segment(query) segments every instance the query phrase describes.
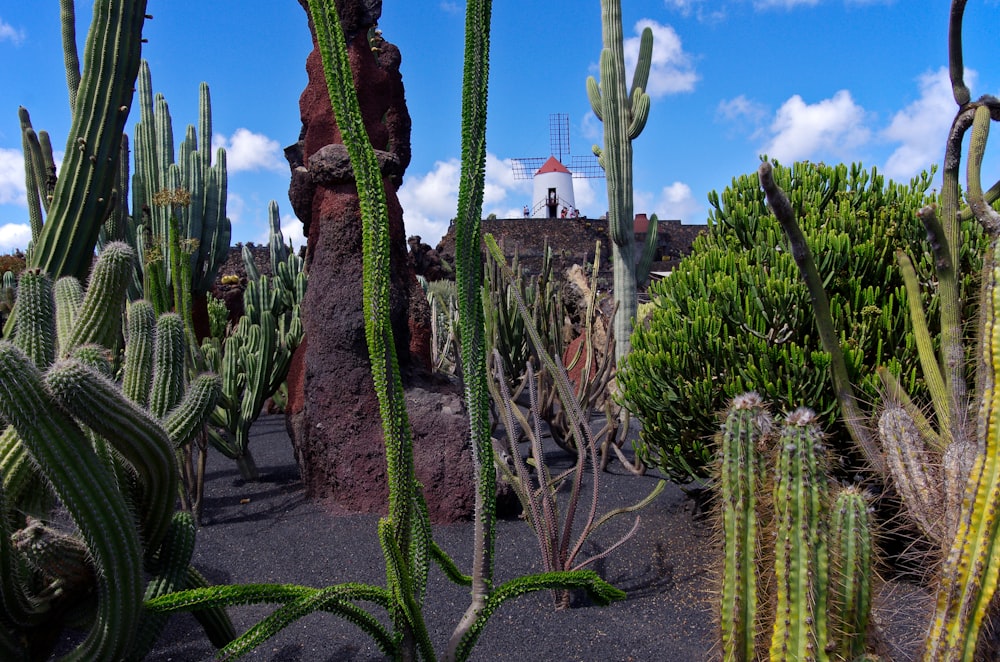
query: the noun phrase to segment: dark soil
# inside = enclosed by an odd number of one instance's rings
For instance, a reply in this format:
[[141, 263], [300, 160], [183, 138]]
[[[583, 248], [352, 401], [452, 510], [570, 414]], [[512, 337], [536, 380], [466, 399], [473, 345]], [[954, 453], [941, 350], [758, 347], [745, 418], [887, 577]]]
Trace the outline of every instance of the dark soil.
[[[627, 598], [608, 607], [593, 606], [583, 595], [575, 596], [570, 609], [555, 612], [551, 592], [531, 594], [507, 603], [490, 618], [471, 660], [522, 662], [547, 661], [658, 662], [711, 660], [718, 657], [713, 603], [715, 547], [710, 523], [678, 486], [671, 485], [642, 512], [638, 531], [629, 541], [593, 566], [604, 578], [627, 592]], [[251, 448], [263, 477], [256, 484], [242, 481], [234, 463], [214, 453], [210, 458], [206, 487], [203, 524], [199, 531], [194, 563], [212, 583], [291, 583], [320, 587], [345, 582], [362, 582], [385, 586], [383, 556], [376, 537], [377, 516], [338, 512], [334, 504], [305, 499], [282, 416], [264, 416], [254, 427]], [[253, 652], [247, 659], [287, 662], [381, 661], [386, 658], [358, 628], [330, 614], [311, 614], [293, 624]], [[878, 623], [893, 632], [883, 638], [896, 644], [887, 659], [908, 660], [919, 637], [920, 607], [925, 595], [907, 585], [894, 584], [881, 596]], [[524, 521], [513, 519], [498, 522], [495, 565], [496, 583], [542, 570], [537, 540]], [[424, 612], [436, 650], [441, 651], [469, 601], [469, 589], [450, 583], [435, 565], [431, 570]], [[146, 659], [157, 662], [212, 659], [214, 652], [194, 618], [183, 613], [172, 618], [155, 651]], [[635, 477], [615, 463], [601, 476], [599, 513], [639, 501], [655, 487], [656, 476]], [[472, 523], [435, 526], [435, 539], [467, 573], [471, 563]], [[598, 531], [584, 549], [591, 554], [609, 546], [631, 527], [634, 518], [624, 516]], [[273, 611], [274, 606], [237, 607], [229, 610], [239, 633]], [[560, 451], [553, 450], [552, 463], [566, 462]]]

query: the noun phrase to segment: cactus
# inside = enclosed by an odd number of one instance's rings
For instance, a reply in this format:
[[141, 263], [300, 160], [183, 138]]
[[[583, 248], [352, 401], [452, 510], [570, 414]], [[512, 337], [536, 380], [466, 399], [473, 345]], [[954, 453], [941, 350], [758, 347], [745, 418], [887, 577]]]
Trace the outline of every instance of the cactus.
[[[863, 416], [845, 367], [845, 352], [832, 319], [822, 281], [810, 251], [804, 245], [789, 198], [774, 181], [771, 165], [765, 161], [759, 168], [759, 178], [773, 213], [782, 225], [802, 275], [814, 298], [816, 324], [831, 359], [831, 374], [853, 438], [874, 472], [897, 485], [906, 509], [935, 545], [939, 564], [936, 607], [924, 644], [923, 660], [971, 660], [977, 656], [995, 658], [996, 650], [977, 650], [1000, 573], [1000, 558], [991, 551], [1000, 535], [996, 513], [1000, 505], [996, 380], [1000, 343], [997, 306], [1000, 301], [1000, 269], [996, 267], [1000, 242], [1000, 214], [992, 207], [1000, 193], [998, 185], [984, 191], [980, 171], [991, 119], [1000, 115], [1000, 101], [987, 95], [973, 102], [963, 79], [961, 32], [965, 1], [954, 0], [950, 17], [949, 60], [953, 91], [958, 110], [947, 142], [939, 203], [919, 211], [935, 262], [935, 279], [940, 305], [938, 338], [934, 338], [921, 302], [921, 284], [905, 251], [897, 253], [910, 305], [913, 329], [931, 405], [926, 414], [889, 371], [880, 371], [886, 393], [877, 436], [863, 424]], [[966, 276], [959, 258], [969, 239], [961, 230], [961, 222], [973, 218], [988, 238], [989, 246], [983, 252], [977, 337], [966, 345], [961, 292]], [[965, 208], [960, 203], [958, 180], [964, 135], [970, 131]], [[942, 467], [937, 474], [927, 468], [928, 463]], [[971, 356], [973, 375], [966, 375]], [[885, 449], [885, 460], [880, 452], [879, 442]]]
[[[823, 443], [814, 412], [803, 407], [788, 415], [777, 432], [758, 394], [752, 392], [734, 397], [718, 437], [720, 446], [719, 479], [723, 541], [723, 565], [720, 598], [720, 623], [723, 660], [746, 662], [759, 658], [764, 623], [772, 623], [768, 654], [771, 660], [858, 660], [865, 654], [872, 593], [872, 539], [865, 498], [854, 487], [841, 490], [830, 512]], [[777, 442], [777, 463], [770, 481], [767, 477], [763, 459], [773, 441]], [[761, 553], [763, 545], [773, 543], [773, 557]], [[764, 515], [762, 503], [773, 504], [773, 516]], [[773, 605], [773, 614], [761, 614], [765, 605]], [[773, 563], [773, 581], [764, 575]], [[762, 523], [773, 520], [773, 530], [766, 530]]]
[[[94, 3], [94, 16], [85, 42], [82, 75], [78, 69], [72, 3], [63, 2], [63, 37], [72, 112], [71, 127], [59, 176], [50, 192], [48, 170], [51, 148], [30, 149], [30, 157], [25, 160], [30, 213], [33, 229], [40, 223], [37, 217], [44, 208], [47, 216], [29, 251], [29, 264], [54, 278], [69, 275], [82, 279], [89, 273], [94, 249], [101, 229], [121, 193], [114, 189], [121, 151], [121, 140], [131, 104], [140, 58], [141, 33], [145, 18], [146, 0], [101, 0]], [[27, 144], [35, 144], [27, 111], [21, 113], [22, 132]]]
[[250, 427], [258, 418], [265, 401], [277, 391], [286, 378], [293, 353], [301, 342], [304, 334], [299, 312], [305, 293], [307, 281], [302, 258], [292, 252], [283, 243], [277, 204], [273, 201], [269, 204], [271, 260], [272, 277], [261, 276], [254, 265], [252, 253], [244, 245], [243, 256], [249, 279], [243, 296], [245, 314], [223, 342], [218, 339], [205, 339], [202, 350], [223, 380], [224, 399], [213, 416], [214, 422], [226, 431], [226, 437], [211, 435], [212, 444], [228, 457], [236, 460], [245, 479], [257, 480], [258, 473], [248, 446]]
[[[169, 568], [160, 560], [172, 556], [174, 508], [178, 480], [173, 450], [191, 437], [193, 421], [205, 421], [219, 392], [218, 378], [206, 377], [162, 420], [128, 397], [110, 378], [109, 350], [120, 331], [122, 305], [134, 255], [126, 244], [110, 243], [100, 255], [87, 290], [77, 297], [74, 288], [59, 288], [71, 294], [57, 301], [48, 277], [35, 270], [25, 271], [21, 279], [14, 342], [0, 341], [0, 413], [9, 426], [3, 434], [1, 519], [4, 539], [15, 541], [4, 553], [0, 593], [7, 609], [2, 629], [16, 628], [21, 643], [6, 642], [5, 657], [44, 656], [55, 640], [52, 636], [74, 618], [83, 618], [91, 631], [67, 659], [119, 659], [142, 656], [155, 639], [162, 621], [138, 641], [135, 634], [151, 620], [140, 609], [146, 571], [157, 581]], [[216, 611], [208, 617], [214, 642], [232, 638], [232, 629], [223, 613]], [[64, 531], [50, 513], [54, 497], [64, 506], [79, 533]], [[182, 585], [190, 587], [188, 557], [170, 566], [169, 573], [183, 573]], [[17, 511], [32, 513], [22, 529], [8, 530]], [[65, 319], [68, 328], [57, 348], [56, 317]], [[22, 576], [25, 566], [36, 570], [37, 580]], [[133, 326], [129, 340], [138, 342], [141, 331]]]
[[757, 494], [765, 482], [765, 468], [757, 446], [762, 438], [770, 434], [772, 422], [759, 397], [753, 393], [735, 397], [720, 436], [721, 445], [719, 485], [724, 548], [720, 619], [723, 660], [753, 661], [758, 631], [758, 566], [757, 559], [758, 539]]
[[143, 251], [145, 269], [140, 275], [148, 299], [150, 292], [173, 292], [171, 308], [179, 312], [192, 305], [200, 306], [193, 316], [197, 319], [208, 318], [200, 307], [207, 304], [204, 296], [214, 282], [219, 268], [228, 256], [232, 225], [226, 216], [227, 188], [226, 152], [222, 147], [217, 150], [214, 165], [212, 161], [212, 126], [210, 92], [207, 83], [201, 83], [199, 90], [199, 116], [197, 129], [190, 124], [178, 148], [175, 162], [173, 129], [168, 104], [161, 94], [153, 95], [149, 64], [142, 60], [138, 76], [138, 93], [140, 119], [135, 128], [135, 173], [133, 177], [133, 210], [128, 234]]
[[[637, 280], [633, 207], [632, 142], [641, 132], [647, 122], [651, 101], [645, 90], [651, 65], [653, 41], [652, 30], [647, 27], [642, 32], [637, 63], [630, 89], [626, 90], [621, 0], [601, 0], [603, 49], [600, 58], [600, 84], [592, 76], [587, 79], [587, 92], [593, 112], [604, 125], [604, 148], [593, 148], [606, 174], [608, 197], [608, 231], [612, 241], [612, 257], [614, 269], [614, 296], [618, 307], [614, 324], [616, 343], [616, 360], [619, 364], [629, 351], [632, 328], [637, 308]], [[647, 241], [643, 259], [647, 276], [652, 254]], [[655, 251], [656, 222], [650, 225], [652, 247]]]

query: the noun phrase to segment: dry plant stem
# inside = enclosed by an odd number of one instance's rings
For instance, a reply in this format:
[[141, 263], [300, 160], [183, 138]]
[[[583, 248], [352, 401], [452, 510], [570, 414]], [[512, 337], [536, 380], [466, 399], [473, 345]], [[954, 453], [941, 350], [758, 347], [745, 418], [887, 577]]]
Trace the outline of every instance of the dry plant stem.
[[855, 443], [862, 452], [870, 466], [880, 474], [885, 474], [885, 462], [870, 431], [864, 425], [865, 418], [856, 398], [833, 323], [827, 296], [804, 236], [795, 219], [794, 212], [787, 197], [774, 180], [772, 165], [766, 161], [761, 163], [758, 172], [761, 185], [765, 192], [769, 206], [788, 237], [792, 255], [807, 286], [815, 313], [817, 327], [824, 349], [831, 357], [831, 370], [838, 400], [841, 404], [845, 423]]

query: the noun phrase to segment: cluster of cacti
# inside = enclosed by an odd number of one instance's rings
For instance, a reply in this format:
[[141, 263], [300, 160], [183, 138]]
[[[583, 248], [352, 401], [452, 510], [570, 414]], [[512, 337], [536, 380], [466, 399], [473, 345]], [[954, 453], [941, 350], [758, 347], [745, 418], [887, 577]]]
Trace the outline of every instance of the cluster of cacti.
[[139, 64], [146, 0], [119, 1], [101, 0], [94, 3], [94, 13], [84, 48], [83, 69], [81, 73], [75, 38], [75, 15], [72, 2], [62, 2], [63, 44], [72, 119], [64, 155], [57, 179], [51, 143], [44, 132], [35, 133], [25, 108], [19, 110], [25, 155], [26, 186], [32, 237], [28, 258], [29, 265], [57, 278], [68, 274], [83, 279], [90, 271], [95, 246], [102, 227], [124, 192], [115, 187], [121, 162], [123, 132], [131, 105]]
[[[58, 640], [54, 635], [67, 627], [88, 629], [88, 635], [66, 659], [141, 659], [154, 643], [164, 623], [163, 616], [144, 612], [141, 600], [167, 591], [206, 584], [190, 565], [195, 524], [187, 514], [175, 512], [178, 482], [174, 451], [189, 440], [207, 418], [221, 390], [217, 376], [200, 376], [185, 391], [184, 346], [166, 339], [184, 333], [176, 316], [163, 316], [155, 326], [150, 304], [139, 301], [131, 306], [121, 386], [111, 380], [113, 352], [122, 333], [122, 312], [135, 253], [124, 243], [111, 243], [102, 251], [85, 292], [73, 277], [62, 277], [55, 286], [39, 270], [26, 270], [20, 277], [13, 342], [0, 341], [0, 413], [8, 426], [0, 436], [2, 488], [0, 497], [0, 593], [6, 610], [0, 616], [0, 657], [7, 659], [44, 659]], [[225, 613], [215, 608], [199, 616], [212, 641], [220, 645], [234, 636]]]
[[455, 282], [447, 280], [437, 280], [425, 284], [426, 294], [431, 311], [430, 315], [431, 331], [431, 363], [435, 371], [456, 374], [460, 365], [458, 354], [458, 314]]
[[243, 297], [245, 313], [224, 340], [213, 337], [205, 340], [202, 347], [206, 361], [222, 378], [224, 399], [213, 416], [213, 421], [226, 431], [227, 436], [211, 435], [213, 445], [227, 456], [236, 460], [245, 479], [257, 480], [257, 470], [248, 446], [250, 428], [259, 416], [266, 399], [272, 396], [286, 379], [293, 352], [300, 343], [304, 333], [300, 317], [300, 306], [305, 295], [307, 280], [303, 260], [283, 243], [277, 204], [272, 200], [269, 206], [271, 262], [273, 277], [261, 276], [254, 263], [252, 253], [244, 246], [243, 259], [248, 278]]
[[[161, 611], [200, 608], [207, 604], [285, 603], [275, 613], [223, 651], [231, 657], [244, 653], [291, 621], [319, 609], [340, 614], [370, 634], [385, 653], [395, 659], [436, 659], [422, 612], [430, 560], [437, 560], [451, 579], [471, 584], [473, 600], [453, 632], [444, 660], [466, 660], [489, 617], [505, 600], [531, 591], [565, 588], [585, 588], [595, 601], [605, 603], [624, 595], [589, 571], [541, 573], [493, 586], [494, 501], [496, 496], [493, 451], [489, 437], [488, 394], [482, 316], [479, 220], [485, 175], [485, 123], [491, 5], [488, 0], [471, 0], [467, 3], [465, 79], [463, 94], [463, 154], [456, 241], [463, 372], [471, 423], [477, 499], [472, 577], [463, 577], [432, 540], [426, 505], [414, 475], [412, 439], [388, 311], [389, 229], [382, 177], [362, 119], [343, 33], [335, 4], [324, 0], [310, 0], [309, 9], [323, 63], [332, 104], [354, 170], [364, 227], [364, 305], [368, 348], [384, 432], [389, 484], [388, 515], [379, 521], [378, 532], [386, 563], [387, 588], [345, 583], [323, 589], [282, 585], [254, 585], [182, 592], [147, 603], [147, 607]], [[384, 607], [389, 615], [389, 626], [357, 605], [358, 600]]]
[[213, 284], [219, 268], [228, 256], [232, 224], [226, 216], [227, 196], [226, 151], [218, 147], [214, 165], [212, 161], [212, 121], [209, 87], [204, 81], [200, 86], [198, 126], [189, 125], [175, 157], [173, 127], [167, 103], [163, 95], [153, 93], [149, 65], [142, 60], [138, 77], [139, 122], [135, 126], [135, 172], [132, 179], [132, 216], [125, 228], [126, 236], [140, 253], [142, 270], [140, 284], [146, 297], [158, 304], [158, 312], [190, 308], [189, 296], [203, 297]]
[[[781, 226], [769, 212], [755, 175], [738, 177], [719, 195], [709, 196], [713, 208], [706, 233], [695, 240], [692, 253], [665, 279], [649, 287], [654, 313], [633, 332], [632, 350], [615, 378], [624, 400], [643, 425], [637, 449], [645, 460], [679, 482], [707, 478], [712, 461], [711, 438], [716, 424], [712, 411], [720, 411], [732, 397], [752, 389], [786, 411], [807, 404], [822, 418], [831, 446], [841, 452], [852, 446], [829, 376], [830, 357], [815, 332], [809, 291], [800, 279], [794, 259], [785, 247]], [[889, 259], [897, 249], [919, 243], [926, 233], [916, 214], [929, 200], [930, 175], [925, 175], [908, 184], [887, 183], [880, 174], [855, 166], [798, 163], [789, 168], [774, 165], [775, 178], [784, 186], [792, 186], [802, 209], [799, 221], [811, 251], [819, 257], [831, 297], [831, 312], [846, 341], [845, 355], [849, 377], [869, 399], [875, 399], [882, 388], [875, 369], [884, 365], [914, 394], [924, 389], [901, 270]], [[974, 272], [979, 266], [977, 247], [985, 245], [975, 224], [969, 220], [962, 225], [966, 240], [958, 259]], [[914, 267], [923, 282], [934, 278], [934, 255], [923, 252], [916, 254]], [[964, 293], [976, 292], [977, 277], [966, 278], [960, 283]], [[920, 299], [933, 310], [938, 304], [936, 292], [928, 291]]]
[[[720, 597], [720, 623], [723, 661], [747, 662], [765, 657], [761, 649], [766, 645], [771, 660], [859, 660], [865, 655], [872, 601], [873, 547], [866, 499], [855, 487], [842, 488], [831, 503], [821, 432], [814, 413], [805, 407], [789, 414], [778, 430], [756, 392], [734, 397], [719, 435], [720, 455], [718, 482], [723, 544], [723, 560]], [[767, 457], [775, 456], [773, 473], [767, 470]], [[763, 504], [771, 504], [774, 512], [768, 512]]]
[[[996, 319], [1000, 297], [1000, 270], [997, 265], [1000, 242], [1000, 214], [994, 209], [1000, 185], [984, 190], [980, 172], [991, 120], [1000, 116], [1000, 99], [987, 95], [973, 102], [964, 78], [961, 34], [965, 1], [953, 0], [950, 17], [949, 60], [953, 95], [958, 109], [948, 136], [939, 201], [917, 212], [927, 232], [927, 244], [912, 242], [911, 252], [933, 256], [933, 278], [920, 278], [914, 266], [915, 258], [903, 249], [896, 253], [907, 296], [914, 340], [930, 407], [922, 409], [915, 395], [891, 371], [879, 370], [884, 392], [877, 433], [864, 424], [866, 417], [855, 394], [848, 365], [851, 348], [841, 340], [852, 336], [837, 327], [831, 310], [836, 305], [824, 289], [822, 265], [818, 267], [797, 223], [797, 211], [776, 181], [771, 164], [765, 161], [759, 168], [759, 179], [773, 213], [783, 228], [814, 305], [816, 327], [830, 360], [831, 374], [849, 430], [859, 452], [878, 476], [896, 487], [906, 509], [937, 550], [937, 604], [924, 644], [924, 660], [995, 659], [997, 650], [978, 650], [989, 638], [981, 637], [1000, 574], [1000, 557], [992, 551], [1000, 538], [1000, 473], [997, 372], [1000, 361], [1000, 325]], [[979, 296], [962, 291], [968, 272], [961, 253], [969, 249], [979, 249], [983, 263]], [[965, 207], [960, 203], [959, 178], [964, 137], [970, 130]], [[971, 241], [961, 225], [971, 220], [979, 225], [989, 244], [985, 249]], [[964, 320], [968, 305], [978, 307], [978, 327], [971, 342]], [[937, 306], [925, 308], [923, 288], [935, 287]]]
[[613, 291], [617, 307], [614, 325], [616, 341], [616, 362], [620, 363], [627, 354], [637, 307], [637, 283], [646, 277], [656, 248], [657, 218], [652, 216], [641, 262], [646, 272], [638, 279], [636, 267], [634, 222], [632, 142], [644, 128], [649, 115], [650, 97], [645, 91], [652, 59], [653, 31], [647, 26], [641, 34], [636, 66], [630, 88], [626, 87], [623, 31], [620, 0], [601, 0], [603, 50], [600, 57], [600, 84], [592, 77], [587, 78], [587, 92], [593, 112], [604, 125], [604, 146], [593, 148], [606, 175], [608, 196], [608, 232], [612, 242], [612, 257], [614, 274]]

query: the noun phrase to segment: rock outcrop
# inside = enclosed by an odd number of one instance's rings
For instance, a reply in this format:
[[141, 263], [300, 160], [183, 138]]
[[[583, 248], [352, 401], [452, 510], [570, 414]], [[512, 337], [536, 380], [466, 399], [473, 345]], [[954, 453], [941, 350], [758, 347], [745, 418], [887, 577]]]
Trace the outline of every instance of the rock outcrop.
[[[302, 129], [298, 142], [285, 150], [292, 172], [289, 196], [294, 211], [304, 224], [309, 285], [302, 312], [306, 341], [295, 354], [289, 375], [288, 425], [307, 492], [312, 497], [331, 497], [342, 508], [364, 512], [384, 512], [387, 501], [385, 452], [378, 407], [369, 368], [362, 307], [362, 223], [353, 173], [330, 104], [316, 38], [310, 21], [314, 47], [306, 62], [309, 83], [300, 98]], [[365, 126], [373, 145], [386, 147], [377, 153], [385, 184], [391, 235], [391, 318], [410, 409], [417, 477], [423, 485], [432, 519], [440, 522], [470, 517], [474, 498], [467, 421], [457, 387], [431, 379], [429, 308], [408, 259], [402, 211], [396, 193], [410, 159], [410, 120], [405, 102], [398, 48], [382, 39], [374, 29], [381, 12], [380, 0], [338, 0]]]

